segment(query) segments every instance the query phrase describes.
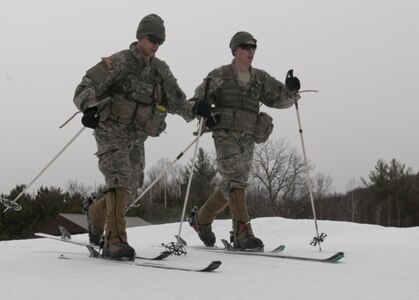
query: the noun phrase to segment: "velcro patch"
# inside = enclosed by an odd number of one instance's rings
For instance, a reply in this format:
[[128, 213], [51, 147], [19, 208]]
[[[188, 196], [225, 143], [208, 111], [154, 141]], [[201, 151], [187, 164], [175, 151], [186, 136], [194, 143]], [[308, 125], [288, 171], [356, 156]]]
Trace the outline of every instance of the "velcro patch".
[[111, 69], [113, 68], [112, 61], [109, 57], [103, 57], [102, 59], [107, 67], [109, 68], [107, 69]]

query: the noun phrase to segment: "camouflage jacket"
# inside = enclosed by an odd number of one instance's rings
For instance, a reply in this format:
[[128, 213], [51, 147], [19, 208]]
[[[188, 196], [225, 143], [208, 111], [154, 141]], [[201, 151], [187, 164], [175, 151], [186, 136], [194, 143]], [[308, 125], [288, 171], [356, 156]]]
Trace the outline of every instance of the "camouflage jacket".
[[196, 117], [192, 109], [193, 103], [186, 100], [186, 96], [179, 86], [168, 65], [163, 61], [155, 57], [148, 60], [138, 54], [136, 50], [136, 42], [133, 42], [129, 49], [121, 51], [109, 57], [104, 58], [95, 66], [87, 71], [81, 82], [77, 87], [73, 101], [79, 110], [84, 111], [88, 108], [97, 105], [100, 100], [109, 97], [113, 99], [110, 111], [101, 113], [101, 122], [105, 122], [108, 118], [127, 124], [144, 120], [144, 114], [148, 114], [147, 118], [155, 118], [155, 113], [159, 114], [159, 118], [164, 121], [167, 113], [177, 114], [183, 117], [186, 121], [190, 121]]
[[215, 106], [214, 111], [220, 114], [220, 123], [216, 125], [213, 129], [229, 129], [242, 131], [248, 133], [253, 133], [256, 123], [257, 117], [261, 103], [269, 107], [283, 109], [291, 107], [294, 103], [295, 94], [288, 91], [284, 84], [277, 80], [266, 72], [262, 70], [254, 68], [250, 68], [251, 74], [250, 80], [244, 87], [239, 80], [233, 59], [232, 64], [219, 67], [210, 72], [207, 77], [210, 79], [205, 97], [206, 84], [205, 80], [195, 91], [194, 100], [199, 101], [204, 99]]

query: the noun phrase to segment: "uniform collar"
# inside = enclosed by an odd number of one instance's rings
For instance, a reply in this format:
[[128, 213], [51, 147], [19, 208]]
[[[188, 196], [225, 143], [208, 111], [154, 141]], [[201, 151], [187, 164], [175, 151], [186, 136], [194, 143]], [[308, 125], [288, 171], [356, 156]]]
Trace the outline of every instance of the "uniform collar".
[[145, 65], [148, 66], [153, 64], [154, 58], [155, 57], [152, 57], [149, 59], [139, 54], [136, 47], [137, 43], [138, 42], [133, 42], [130, 46], [129, 48], [133, 55], [138, 61], [141, 65]]

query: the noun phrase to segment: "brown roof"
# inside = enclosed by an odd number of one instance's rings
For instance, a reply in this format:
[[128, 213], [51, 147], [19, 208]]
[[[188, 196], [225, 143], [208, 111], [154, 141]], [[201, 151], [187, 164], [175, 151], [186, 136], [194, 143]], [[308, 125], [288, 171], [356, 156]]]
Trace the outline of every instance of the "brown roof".
[[[41, 226], [38, 231], [39, 232], [55, 235], [62, 235], [58, 227], [61, 226], [65, 227], [68, 232], [72, 234], [87, 233], [87, 219], [86, 215], [82, 214], [74, 214], [60, 213]], [[150, 225], [151, 224], [138, 217], [126, 217], [126, 228]]]

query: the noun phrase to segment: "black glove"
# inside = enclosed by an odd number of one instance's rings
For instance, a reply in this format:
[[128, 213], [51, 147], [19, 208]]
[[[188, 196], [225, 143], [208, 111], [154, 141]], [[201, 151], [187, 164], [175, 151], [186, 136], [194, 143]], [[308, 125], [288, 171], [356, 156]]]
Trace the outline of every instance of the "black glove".
[[207, 118], [205, 122], [205, 126], [210, 129], [211, 129], [220, 122], [220, 115], [218, 114], [212, 114]]
[[293, 69], [289, 70], [286, 77], [285, 84], [288, 90], [295, 92], [298, 92], [300, 88], [300, 82], [298, 78], [293, 76]]
[[199, 101], [195, 103], [193, 109], [194, 113], [202, 117], [207, 118], [211, 115], [211, 107], [209, 103], [203, 101]]
[[100, 118], [97, 114], [98, 109], [96, 108], [98, 107], [92, 107], [85, 110], [81, 122], [82, 120], [82, 124], [86, 127], [94, 129], [98, 127]]

